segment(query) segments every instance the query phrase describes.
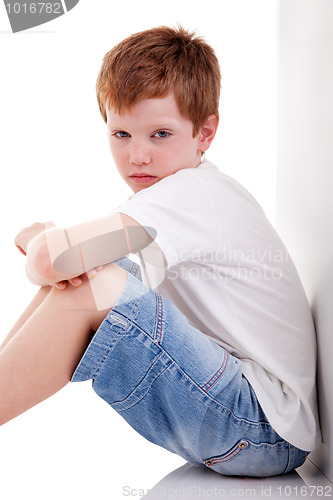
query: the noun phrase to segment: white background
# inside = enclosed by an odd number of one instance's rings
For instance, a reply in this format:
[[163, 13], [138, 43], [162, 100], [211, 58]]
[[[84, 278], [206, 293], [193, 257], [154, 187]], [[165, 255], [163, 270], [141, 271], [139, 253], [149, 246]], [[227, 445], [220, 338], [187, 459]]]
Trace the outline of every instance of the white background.
[[[132, 33], [163, 24], [194, 29], [214, 47], [221, 64], [222, 78], [221, 120], [218, 134], [207, 156], [225, 172], [242, 182], [261, 203], [269, 218], [274, 222], [276, 149], [277, 62], [277, 0], [189, 0], [161, 2], [151, 1], [81, 0], [73, 10], [52, 22], [25, 32], [12, 34], [3, 3], [0, 3], [0, 76], [1, 254], [1, 340], [37, 289], [24, 276], [24, 258], [14, 247], [13, 238], [22, 227], [36, 221], [54, 220], [60, 227], [101, 216], [109, 212], [131, 193], [118, 175], [109, 153], [104, 122], [100, 116], [95, 95], [95, 81], [104, 54], [115, 44]], [[123, 498], [123, 487], [147, 489], [185, 461], [149, 443], [139, 436], [92, 391], [89, 383], [71, 384], [61, 392], [0, 429], [0, 499], [18, 499]]]

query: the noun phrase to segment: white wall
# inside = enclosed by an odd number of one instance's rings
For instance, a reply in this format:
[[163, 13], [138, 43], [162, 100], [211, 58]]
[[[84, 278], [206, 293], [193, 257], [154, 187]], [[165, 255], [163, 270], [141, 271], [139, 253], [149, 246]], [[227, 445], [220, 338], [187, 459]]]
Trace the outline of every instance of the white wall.
[[279, 231], [293, 255], [311, 304], [317, 331], [319, 351], [318, 371], [319, 403], [324, 444], [309, 458], [333, 481], [333, 365], [332, 361], [333, 347], [333, 173], [333, 2], [329, 0], [280, 0], [279, 59], [278, 140], [277, 199], [277, 223]]

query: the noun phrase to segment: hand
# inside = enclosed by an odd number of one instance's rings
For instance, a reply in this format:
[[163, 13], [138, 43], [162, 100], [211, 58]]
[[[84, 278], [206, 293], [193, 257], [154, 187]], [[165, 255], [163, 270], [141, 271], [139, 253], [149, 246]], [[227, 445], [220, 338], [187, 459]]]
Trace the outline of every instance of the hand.
[[[67, 284], [69, 283], [74, 286], [77, 287], [81, 285], [82, 283], [82, 276], [78, 276], [67, 281], [61, 281], [57, 283], [54, 284], [55, 287], [60, 290], [64, 290], [67, 288]], [[104, 266], [99, 266], [85, 273], [85, 277], [86, 275], [88, 279], [90, 279], [96, 276], [97, 272], [102, 270]]]
[[52, 227], [56, 227], [54, 223], [49, 221], [50, 222], [41, 223], [37, 222], [27, 227], [22, 229], [15, 238], [14, 242], [16, 246], [23, 255], [26, 255], [29, 242], [34, 238], [40, 233]]

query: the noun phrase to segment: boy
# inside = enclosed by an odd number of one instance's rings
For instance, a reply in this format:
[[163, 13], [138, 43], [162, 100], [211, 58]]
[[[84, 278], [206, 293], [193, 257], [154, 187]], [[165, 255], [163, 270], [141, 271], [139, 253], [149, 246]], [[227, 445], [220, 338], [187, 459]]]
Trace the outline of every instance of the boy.
[[[309, 452], [320, 443], [316, 405], [315, 376], [316, 345], [313, 324], [308, 304], [294, 266], [283, 245], [258, 204], [246, 190], [202, 157], [214, 138], [219, 120], [220, 69], [215, 54], [208, 44], [184, 30], [161, 27], [133, 35], [106, 54], [97, 82], [97, 95], [101, 113], [107, 124], [111, 151], [120, 174], [135, 194], [110, 216], [64, 230], [39, 224], [23, 230], [16, 238], [16, 244], [27, 256], [27, 274], [32, 281], [42, 286], [36, 297], [5, 340], [0, 356], [0, 420], [4, 423], [60, 389], [68, 382], [92, 379], [94, 390], [146, 438], [182, 456], [192, 463], [204, 465], [226, 475], [268, 476], [285, 473], [301, 465]], [[140, 278], [139, 267], [124, 256], [132, 252], [140, 253], [144, 282]]]

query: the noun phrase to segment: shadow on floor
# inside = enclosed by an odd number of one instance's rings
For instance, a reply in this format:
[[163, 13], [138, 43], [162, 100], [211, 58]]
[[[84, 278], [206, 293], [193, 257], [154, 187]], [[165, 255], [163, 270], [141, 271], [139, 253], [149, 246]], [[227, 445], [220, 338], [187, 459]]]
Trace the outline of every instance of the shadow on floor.
[[310, 496], [310, 492], [307, 485], [295, 470], [285, 475], [266, 478], [234, 477], [229, 477], [220, 475], [206, 468], [190, 464], [187, 464], [174, 471], [161, 480], [158, 484], [143, 497], [146, 500], [171, 499], [179, 499], [226, 498], [263, 498], [267, 497], [272, 499], [293, 498], [304, 496]]

